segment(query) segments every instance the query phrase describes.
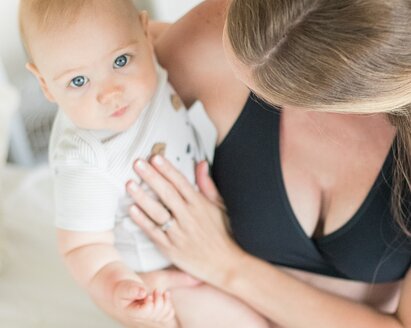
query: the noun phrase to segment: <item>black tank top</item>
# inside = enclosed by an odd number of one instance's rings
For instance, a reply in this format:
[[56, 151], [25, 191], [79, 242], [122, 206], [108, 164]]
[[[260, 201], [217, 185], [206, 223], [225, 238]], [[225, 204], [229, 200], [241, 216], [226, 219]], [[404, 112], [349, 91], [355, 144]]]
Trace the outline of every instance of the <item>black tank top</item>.
[[372, 283], [396, 281], [404, 277], [411, 264], [411, 242], [394, 222], [390, 209], [391, 185], [393, 158], [392, 149], [387, 157], [380, 173], [363, 203], [351, 219], [336, 231], [319, 238], [310, 238], [303, 230], [292, 209], [286, 193], [280, 163], [279, 140], [279, 128], [280, 112], [273, 107], [250, 95], [242, 112], [229, 133], [216, 151], [212, 174], [226, 204], [234, 237], [240, 246], [246, 251], [273, 264], [284, 266], [329, 276]]

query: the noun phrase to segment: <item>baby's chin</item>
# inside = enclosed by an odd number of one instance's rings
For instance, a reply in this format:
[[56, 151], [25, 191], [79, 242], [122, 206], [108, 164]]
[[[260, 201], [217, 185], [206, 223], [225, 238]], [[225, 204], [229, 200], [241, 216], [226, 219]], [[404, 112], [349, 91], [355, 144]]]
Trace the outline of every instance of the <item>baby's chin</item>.
[[[134, 123], [138, 120], [139, 115], [132, 115], [135, 117], [111, 117], [111, 124], [107, 125], [106, 129], [111, 131], [113, 132], [120, 133], [125, 131], [132, 127]], [[130, 113], [125, 113], [122, 115], [126, 116], [131, 114]]]
[[[133, 126], [139, 118], [144, 108], [138, 110], [130, 108], [125, 109], [127, 110], [119, 117], [114, 117], [112, 118], [115, 124], [114, 128], [115, 128], [117, 132], [123, 132], [127, 130]], [[115, 120], [118, 119], [117, 123]]]

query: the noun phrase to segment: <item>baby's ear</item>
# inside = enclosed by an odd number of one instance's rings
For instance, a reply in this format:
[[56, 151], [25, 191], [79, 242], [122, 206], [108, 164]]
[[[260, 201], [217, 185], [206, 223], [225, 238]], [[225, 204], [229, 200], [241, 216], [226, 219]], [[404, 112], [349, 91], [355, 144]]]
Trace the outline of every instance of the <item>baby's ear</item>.
[[40, 85], [44, 95], [50, 102], [55, 102], [54, 98], [50, 92], [48, 88], [47, 84], [44, 78], [41, 74], [36, 66], [32, 63], [26, 63], [26, 69], [30, 71], [37, 79]]
[[143, 29], [144, 33], [146, 37], [149, 37], [148, 24], [149, 26], [149, 16], [147, 11], [144, 10], [139, 13], [139, 17], [140, 23]]

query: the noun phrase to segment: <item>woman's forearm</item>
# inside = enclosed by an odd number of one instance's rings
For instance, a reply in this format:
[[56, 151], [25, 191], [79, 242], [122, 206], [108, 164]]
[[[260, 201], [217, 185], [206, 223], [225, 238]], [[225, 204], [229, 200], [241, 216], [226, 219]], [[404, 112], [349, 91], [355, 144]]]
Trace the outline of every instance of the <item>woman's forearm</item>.
[[405, 327], [395, 316], [383, 314], [369, 307], [320, 290], [289, 275], [276, 267], [249, 255], [242, 255], [241, 258], [234, 259], [228, 264], [226, 277], [219, 282], [218, 287], [242, 300], [266, 317], [282, 327], [293, 327], [340, 328], [353, 327], [396, 328]]
[[[276, 267], [245, 253], [227, 234], [224, 225], [225, 211], [192, 188], [172, 166], [166, 159], [156, 156], [149, 162], [139, 160], [135, 167], [137, 174], [158, 194], [160, 199], [173, 215], [175, 223], [167, 233], [163, 233], [157, 227], [162, 224], [162, 217], [153, 212], [152, 200], [141, 189], [128, 187], [128, 191], [142, 210], [136, 208], [130, 212], [131, 217], [153, 240], [178, 267], [228, 293], [246, 303], [268, 319], [283, 327], [347, 328], [345, 327], [411, 328], [410, 306], [411, 302], [411, 270], [405, 280], [400, 302], [396, 316], [383, 314], [363, 304], [356, 303], [313, 287], [285, 273]], [[204, 170], [197, 181], [210, 179]], [[205, 184], [199, 183], [201, 191]], [[164, 205], [157, 202], [156, 208]]]

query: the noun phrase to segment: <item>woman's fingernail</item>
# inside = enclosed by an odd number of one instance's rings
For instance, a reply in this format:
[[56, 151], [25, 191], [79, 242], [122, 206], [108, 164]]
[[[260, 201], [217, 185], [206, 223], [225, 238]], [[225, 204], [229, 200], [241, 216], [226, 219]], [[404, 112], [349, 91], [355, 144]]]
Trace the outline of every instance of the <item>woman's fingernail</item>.
[[129, 185], [130, 190], [133, 192], [137, 192], [138, 188], [137, 184], [135, 182], [131, 182]]
[[153, 162], [158, 165], [162, 165], [164, 164], [164, 160], [162, 156], [158, 155], [157, 155], [153, 158]]
[[132, 205], [130, 208], [130, 212], [135, 215], [136, 215], [140, 212], [139, 211], [136, 205]]
[[139, 159], [136, 163], [137, 168], [141, 170], [145, 170], [146, 169], [146, 165], [144, 161], [140, 160]]

